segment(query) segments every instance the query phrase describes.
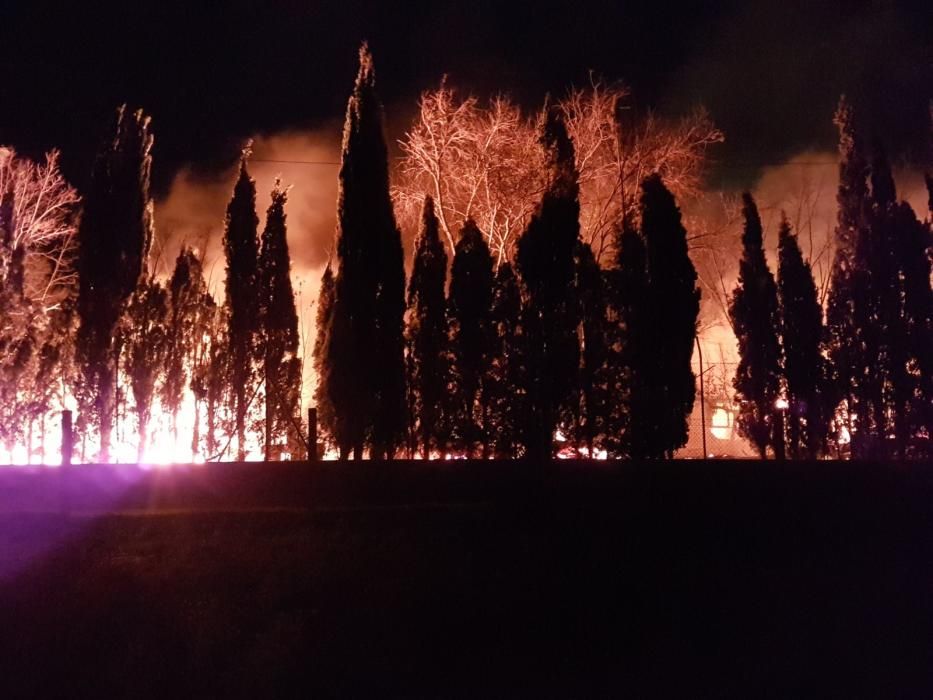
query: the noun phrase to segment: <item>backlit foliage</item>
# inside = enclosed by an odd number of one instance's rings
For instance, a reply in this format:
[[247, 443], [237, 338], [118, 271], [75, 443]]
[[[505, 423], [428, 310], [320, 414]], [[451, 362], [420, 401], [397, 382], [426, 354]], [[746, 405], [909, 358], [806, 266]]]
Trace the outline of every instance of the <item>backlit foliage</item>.
[[[404, 156], [400, 163], [398, 183], [393, 192], [403, 220], [410, 223], [418, 213], [423, 193], [430, 193], [437, 204], [439, 221], [452, 254], [458, 224], [471, 217], [485, 234], [498, 263], [511, 258], [517, 235], [525, 228], [545, 186], [543, 175], [544, 155], [536, 135], [542, 114], [526, 115], [506, 96], [499, 95], [484, 103], [472, 96], [461, 96], [443, 80], [439, 88], [422, 94], [418, 118], [399, 143]], [[708, 147], [724, 139], [703, 110], [677, 121], [666, 121], [651, 113], [638, 117], [630, 105], [628, 89], [594, 80], [589, 87], [573, 89], [554, 106], [561, 112], [574, 146], [580, 187], [581, 239], [591, 245], [598, 263], [609, 264], [615, 228], [624, 207], [627, 213], [637, 218], [637, 194], [640, 183], [649, 175], [658, 172], [679, 201], [698, 195]]]

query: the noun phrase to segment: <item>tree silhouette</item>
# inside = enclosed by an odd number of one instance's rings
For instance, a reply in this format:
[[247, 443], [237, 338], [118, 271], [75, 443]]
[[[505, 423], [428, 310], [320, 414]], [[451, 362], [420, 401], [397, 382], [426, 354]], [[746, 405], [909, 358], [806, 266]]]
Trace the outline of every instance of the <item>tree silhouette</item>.
[[298, 420], [301, 383], [301, 364], [298, 354], [299, 337], [298, 321], [290, 276], [290, 260], [286, 232], [286, 217], [284, 209], [287, 198], [287, 191], [277, 178], [271, 194], [272, 201], [267, 211], [265, 228], [262, 234], [258, 268], [260, 339], [265, 390], [265, 411], [264, 448], [266, 461], [273, 459], [272, 445], [282, 437], [289, 452], [295, 452], [302, 441], [295, 427]]
[[490, 328], [491, 336], [490, 357], [487, 367], [485, 401], [487, 407], [486, 436], [494, 455], [499, 458], [518, 457], [524, 448], [522, 431], [523, 421], [527, 413], [527, 397], [525, 389], [527, 382], [525, 338], [520, 322], [521, 316], [521, 290], [510, 263], [502, 262], [495, 275], [490, 313]]
[[[207, 289], [200, 260], [192, 248], [183, 247], [178, 256], [169, 283], [169, 309], [166, 360], [166, 374], [161, 389], [161, 399], [166, 410], [170, 413], [173, 437], [177, 439], [178, 427], [178, 415], [184, 402], [185, 392], [190, 386], [194, 392], [195, 370], [202, 364], [210, 343], [211, 319], [215, 305]], [[200, 398], [195, 391], [195, 434], [199, 429], [198, 413]], [[192, 454], [199, 454], [199, 435], [192, 435]]]
[[141, 281], [129, 300], [120, 325], [120, 345], [122, 350], [124, 370], [129, 380], [134, 402], [138, 430], [137, 460], [142, 461], [146, 453], [149, 425], [157, 384], [164, 374], [166, 358], [169, 350], [168, 333], [168, 296], [165, 288], [152, 278]]
[[766, 449], [770, 444], [778, 456], [783, 454], [784, 435], [777, 434], [775, 401], [779, 398], [780, 383], [781, 350], [778, 340], [778, 307], [776, 283], [765, 259], [762, 225], [755, 202], [749, 193], [743, 193], [743, 214], [745, 222], [742, 238], [743, 252], [740, 264], [739, 280], [730, 304], [730, 315], [738, 343], [740, 358], [734, 382], [739, 409], [737, 424], [740, 433], [751, 441], [762, 458], [766, 458]]
[[234, 417], [238, 461], [246, 459], [246, 436], [248, 413], [256, 388], [257, 339], [260, 327], [258, 281], [258, 219], [255, 209], [255, 182], [248, 174], [246, 160], [248, 153], [244, 152], [233, 194], [227, 208], [224, 235], [224, 246], [226, 258], [226, 299], [228, 328], [227, 332], [231, 410]]
[[590, 245], [578, 239], [574, 252], [575, 268], [574, 291], [578, 305], [580, 357], [577, 390], [571, 400], [570, 411], [573, 418], [573, 428], [571, 434], [578, 448], [586, 448], [587, 455], [591, 457], [604, 445], [608, 429], [610, 400], [607, 369], [608, 341], [607, 301], [603, 281], [603, 276]]
[[827, 403], [826, 388], [828, 369], [822, 350], [824, 333], [822, 313], [810, 264], [804, 260], [796, 238], [783, 214], [779, 230], [779, 258], [778, 289], [780, 304], [780, 333], [784, 357], [783, 372], [786, 384], [788, 405], [787, 442], [791, 458], [798, 459], [804, 456], [814, 460], [825, 450], [827, 433], [832, 407]]
[[903, 202], [896, 206], [892, 214], [895, 235], [898, 245], [897, 251], [903, 282], [904, 319], [906, 328], [907, 358], [911, 388], [906, 408], [909, 439], [913, 444], [905, 445], [906, 456], [929, 457], [933, 451], [931, 440], [933, 433], [933, 291], [931, 287], [931, 262], [929, 252], [933, 247], [933, 233], [929, 219], [925, 224], [919, 221], [910, 206]]
[[447, 337], [445, 287], [447, 256], [439, 234], [439, 225], [434, 209], [433, 198], [425, 196], [421, 230], [416, 240], [413, 266], [408, 288], [408, 321], [407, 334], [409, 367], [409, 388], [411, 399], [412, 422], [424, 459], [428, 459], [432, 449], [440, 448], [440, 417], [446, 388], [444, 355]]
[[334, 275], [329, 261], [322, 276], [317, 302], [316, 321], [316, 334], [312, 357], [313, 366], [317, 379], [314, 396], [321, 439], [326, 444], [332, 443], [335, 435], [335, 418], [334, 407], [329, 398], [328, 381], [330, 368], [327, 362], [326, 353], [327, 343], [333, 316], [335, 288]]
[[149, 132], [149, 118], [140, 110], [130, 114], [125, 105], [117, 110], [113, 136], [97, 155], [78, 231], [78, 250], [77, 265], [79, 280], [77, 307], [79, 322], [76, 350], [82, 378], [78, 390], [81, 411], [97, 424], [100, 441], [99, 461], [108, 462], [112, 427], [114, 422], [117, 354], [113, 338], [124, 306], [143, 274], [152, 238], [152, 207], [149, 195], [152, 137]]
[[646, 348], [647, 390], [650, 394], [645, 427], [646, 432], [645, 457], [671, 457], [674, 450], [687, 443], [687, 419], [694, 405], [696, 387], [691, 362], [694, 346], [700, 294], [696, 285], [697, 275], [687, 251], [686, 231], [682, 225], [680, 212], [672, 194], [664, 185], [659, 175], [653, 175], [642, 183], [641, 214], [642, 233], [646, 243], [651, 320], [645, 327]]
[[219, 459], [222, 455], [221, 448], [227, 449], [219, 443], [218, 434], [228, 433], [233, 425], [229, 410], [232, 402], [230, 398], [232, 391], [230, 383], [231, 369], [231, 358], [228, 353], [229, 345], [229, 309], [225, 306], [214, 306], [208, 317], [212, 329], [208, 352], [201, 359], [195, 369], [195, 393], [205, 405], [206, 415], [206, 425], [205, 448], [209, 459]]
[[[862, 258], [867, 268], [870, 312], [869, 327], [865, 331], [867, 358], [867, 385], [870, 389], [869, 399], [872, 412], [872, 423], [877, 433], [874, 439], [878, 455], [903, 457], [909, 441], [908, 405], [910, 401], [914, 382], [908, 371], [908, 331], [903, 304], [903, 292], [898, 258], [899, 246], [896, 218], [896, 191], [893, 177], [882, 146], [876, 142], [871, 167], [871, 197], [867, 246], [869, 251]], [[892, 441], [888, 439], [891, 434], [896, 438]]]
[[402, 325], [404, 310], [404, 272], [401, 243], [389, 195], [387, 152], [383, 132], [382, 111], [376, 95], [374, 67], [368, 46], [361, 46], [359, 72], [347, 108], [339, 176], [337, 257], [338, 263], [333, 317], [327, 339], [328, 395], [335, 412], [335, 436], [341, 456], [346, 458], [352, 448], [355, 458], [361, 458], [368, 441], [373, 456], [391, 456], [405, 428], [405, 397]]
[[868, 169], [856, 131], [851, 105], [842, 97], [834, 119], [839, 130], [840, 174], [837, 196], [838, 212], [834, 236], [836, 247], [831, 274], [827, 313], [827, 328], [829, 355], [832, 364], [835, 399], [833, 403], [844, 402], [843, 417], [851, 442], [853, 456], [867, 456], [871, 416], [861, 398], [867, 367], [864, 331], [870, 315], [868, 307], [868, 282], [864, 262], [867, 234], [867, 185]]
[[542, 199], [518, 243], [517, 262], [527, 298], [522, 324], [527, 334], [527, 387], [529, 406], [526, 434], [527, 454], [534, 459], [549, 459], [554, 453], [553, 441], [560, 410], [575, 385], [579, 359], [577, 332], [578, 320], [572, 292], [574, 276], [574, 252], [579, 232], [579, 210], [577, 174], [573, 147], [559, 112], [553, 108], [547, 112], [542, 128], [541, 139], [545, 153], [547, 186]]
[[485, 428], [487, 422], [484, 379], [490, 355], [490, 315], [493, 286], [493, 260], [484, 236], [472, 220], [467, 220], [461, 230], [452, 265], [448, 309], [452, 363], [453, 397], [449, 420], [454, 446], [473, 457], [477, 444], [481, 444], [485, 454], [488, 444]]
[[607, 383], [610, 396], [618, 397], [611, 405], [608, 418], [609, 452], [616, 455], [643, 458], [649, 455], [652, 393], [650, 387], [650, 348], [651, 304], [647, 272], [647, 251], [644, 239], [627, 218], [617, 233], [618, 241], [616, 245], [617, 265], [609, 274], [610, 310], [615, 322], [610, 325], [611, 332], [607, 365]]

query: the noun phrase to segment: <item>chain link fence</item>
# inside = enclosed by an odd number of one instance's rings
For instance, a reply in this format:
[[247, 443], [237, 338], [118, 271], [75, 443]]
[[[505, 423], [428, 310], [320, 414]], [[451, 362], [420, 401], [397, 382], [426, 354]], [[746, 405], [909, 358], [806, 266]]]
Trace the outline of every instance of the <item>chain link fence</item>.
[[685, 459], [720, 458], [752, 458], [758, 456], [748, 442], [739, 435], [735, 425], [737, 413], [732, 385], [737, 363], [720, 361], [701, 363], [695, 353], [693, 367], [697, 380], [697, 392], [693, 411], [688, 420], [689, 435], [687, 444], [676, 453], [676, 457]]

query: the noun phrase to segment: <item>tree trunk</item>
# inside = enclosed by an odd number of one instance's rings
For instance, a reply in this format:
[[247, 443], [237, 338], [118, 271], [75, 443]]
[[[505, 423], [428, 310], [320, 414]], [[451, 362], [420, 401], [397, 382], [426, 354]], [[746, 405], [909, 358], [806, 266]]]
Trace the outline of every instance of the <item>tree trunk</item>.
[[210, 459], [216, 456], [216, 434], [215, 430], [216, 412], [216, 406], [214, 400], [209, 400], [207, 408], [207, 455]]
[[264, 447], [264, 459], [268, 462], [272, 460], [272, 445], [274, 429], [274, 418], [275, 408], [274, 403], [270, 396], [268, 380], [268, 373], [267, 375], [265, 409], [265, 423], [264, 430], [265, 434]]
[[200, 402], [195, 398], [194, 405], [194, 422], [192, 434], [191, 451], [193, 460], [197, 458], [199, 454], [200, 432]]
[[142, 463], [144, 459], [147, 445], [148, 411], [142, 410], [137, 411], [139, 424], [138, 437], [137, 463]]

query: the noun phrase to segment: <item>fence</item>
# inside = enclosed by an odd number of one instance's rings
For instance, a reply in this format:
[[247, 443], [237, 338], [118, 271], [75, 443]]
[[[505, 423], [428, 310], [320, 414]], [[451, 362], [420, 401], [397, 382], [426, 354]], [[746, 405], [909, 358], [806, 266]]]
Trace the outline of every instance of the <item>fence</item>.
[[697, 459], [708, 457], [743, 458], [754, 457], [757, 455], [747, 441], [740, 437], [735, 426], [737, 408], [733, 401], [732, 379], [738, 363], [720, 361], [703, 363], [701, 372], [699, 358], [694, 354], [693, 371], [697, 377], [697, 390], [694, 408], [688, 420], [688, 443], [676, 453], [677, 458]]

